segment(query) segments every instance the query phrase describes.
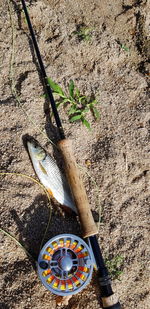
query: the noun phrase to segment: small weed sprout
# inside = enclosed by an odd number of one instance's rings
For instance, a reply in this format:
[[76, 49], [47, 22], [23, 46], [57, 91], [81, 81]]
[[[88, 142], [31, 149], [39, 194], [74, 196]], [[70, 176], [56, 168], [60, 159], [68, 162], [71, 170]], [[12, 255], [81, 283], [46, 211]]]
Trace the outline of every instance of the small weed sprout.
[[112, 279], [116, 279], [120, 280], [119, 276], [120, 278], [120, 275], [124, 272], [120, 270], [121, 264], [122, 264], [124, 259], [122, 258], [124, 257], [117, 255], [119, 256], [117, 256], [110, 260], [111, 259], [108, 259], [107, 257], [105, 261], [108, 268], [110, 274], [112, 278]]
[[88, 97], [84, 95], [81, 95], [81, 94], [78, 88], [76, 88], [74, 83], [73, 80], [70, 80], [68, 88], [68, 95], [66, 94], [65, 93], [59, 85], [55, 83], [52, 79], [48, 78], [47, 81], [51, 88], [55, 97], [56, 97], [56, 105], [58, 109], [62, 104], [65, 109], [66, 107], [68, 117], [70, 122], [81, 121], [83, 125], [85, 125], [89, 130], [91, 129], [91, 125], [90, 124], [86, 118], [87, 112], [91, 112], [95, 120], [99, 119], [100, 115], [96, 107], [94, 106], [98, 104], [98, 103], [96, 99], [92, 97]]
[[124, 51], [129, 52], [130, 51], [128, 47], [126, 45], [122, 44], [121, 47]]
[[92, 36], [92, 30], [94, 29], [90, 28], [89, 28], [84, 25], [78, 25], [77, 28], [77, 30], [72, 32], [72, 35], [76, 35], [79, 41], [90, 41]]
[[116, 41], [117, 43], [121, 48], [123, 50], [129, 53], [130, 51], [130, 50], [126, 45], [121, 43], [120, 40], [117, 39]]

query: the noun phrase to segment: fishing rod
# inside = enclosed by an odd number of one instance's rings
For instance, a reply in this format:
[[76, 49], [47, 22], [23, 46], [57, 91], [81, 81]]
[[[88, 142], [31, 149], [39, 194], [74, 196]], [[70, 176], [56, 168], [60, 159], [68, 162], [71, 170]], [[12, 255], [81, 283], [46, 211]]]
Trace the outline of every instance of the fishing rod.
[[[48, 79], [37, 42], [25, 2], [24, 0], [21, 0], [35, 50], [37, 57], [44, 85], [46, 89], [53, 113], [59, 133], [60, 139], [58, 143], [59, 148], [61, 151], [65, 164], [65, 169], [66, 173], [76, 205], [83, 233], [83, 238], [87, 240], [94, 256], [98, 272], [101, 300], [103, 308], [112, 309], [121, 309], [121, 305], [113, 291], [111, 285], [111, 280], [102, 256], [100, 247], [96, 235], [98, 231], [91, 212], [90, 207], [85, 189], [77, 166], [76, 160], [73, 153], [71, 141], [65, 138], [65, 136], [60, 118], [56, 106], [52, 91], [48, 82]], [[74, 237], [70, 234], [64, 234], [60, 237], [53, 239], [46, 243], [41, 252], [39, 260], [40, 277], [44, 280], [43, 277], [44, 277], [51, 273], [51, 269], [48, 269], [48, 264], [53, 270], [53, 275], [50, 275], [45, 284], [48, 289], [49, 285], [53, 281], [54, 277], [58, 277], [53, 285], [53, 289], [55, 294], [63, 295], [67, 283], [67, 295], [76, 293], [81, 290], [82, 286], [85, 286], [81, 282], [89, 278], [87, 274], [92, 268], [90, 260], [87, 255], [91, 256], [89, 248], [83, 240], [76, 236]], [[73, 274], [77, 268], [77, 264], [80, 271], [76, 271], [75, 276]], [[71, 275], [73, 280], [68, 279], [66, 280], [68, 273], [69, 279]], [[51, 258], [52, 257], [53, 262], [48, 262]], [[60, 285], [60, 292], [57, 291]], [[73, 287], [75, 282], [76, 288]], [[59, 276], [57, 273], [59, 268]], [[86, 264], [83, 265], [83, 260]], [[60, 276], [62, 280], [59, 280]]]

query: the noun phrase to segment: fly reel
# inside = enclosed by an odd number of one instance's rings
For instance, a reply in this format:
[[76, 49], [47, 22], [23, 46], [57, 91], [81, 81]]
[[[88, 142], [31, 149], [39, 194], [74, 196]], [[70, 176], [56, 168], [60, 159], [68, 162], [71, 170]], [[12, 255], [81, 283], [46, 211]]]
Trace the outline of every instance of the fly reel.
[[39, 276], [41, 280], [45, 287], [53, 293], [59, 295], [63, 296], [72, 295], [77, 293], [81, 291], [89, 282], [91, 278], [93, 269], [93, 256], [92, 251], [85, 242], [85, 241], [75, 235], [69, 234], [61, 234], [49, 240], [44, 246], [40, 252], [38, 259], [38, 270]]

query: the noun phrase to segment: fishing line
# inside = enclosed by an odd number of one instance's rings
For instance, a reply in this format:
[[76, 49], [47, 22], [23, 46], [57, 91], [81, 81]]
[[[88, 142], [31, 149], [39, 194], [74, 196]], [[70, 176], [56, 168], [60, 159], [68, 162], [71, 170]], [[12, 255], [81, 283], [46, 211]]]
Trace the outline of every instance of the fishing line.
[[17, 239], [10, 233], [1, 228], [0, 227], [0, 232], [1, 232], [5, 235], [7, 236], [15, 242], [20, 248], [24, 250], [24, 251], [28, 257], [35, 261], [34, 257], [29, 253], [29, 252]]
[[[46, 237], [47, 232], [50, 224], [52, 213], [52, 208], [50, 202], [50, 197], [48, 192], [44, 186], [38, 181], [32, 177], [28, 175], [20, 173], [6, 172], [0, 172], [0, 175], [5, 176], [20, 176], [30, 180], [34, 182], [40, 186], [46, 195], [48, 200], [49, 214], [49, 216], [45, 231], [41, 241], [40, 248], [41, 249], [43, 245], [44, 241]], [[18, 242], [15, 238], [14, 236], [14, 241], [15, 239], [17, 243]], [[5, 232], [5, 234], [10, 234], [7, 232]], [[25, 248], [26, 252], [27, 254], [28, 252]], [[23, 247], [23, 245], [19, 245], [22, 247]], [[13, 239], [13, 236], [12, 237]]]

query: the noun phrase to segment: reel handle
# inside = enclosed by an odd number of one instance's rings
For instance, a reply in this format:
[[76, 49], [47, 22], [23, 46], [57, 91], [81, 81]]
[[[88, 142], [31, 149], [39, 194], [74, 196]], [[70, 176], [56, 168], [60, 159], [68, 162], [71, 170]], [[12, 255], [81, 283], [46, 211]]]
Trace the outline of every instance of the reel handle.
[[81, 178], [74, 154], [72, 148], [72, 144], [71, 140], [65, 139], [62, 140], [58, 142], [58, 146], [62, 153], [65, 164], [66, 175], [67, 175], [71, 189], [75, 202], [78, 211], [79, 217], [83, 231], [83, 238], [86, 238], [92, 235], [97, 235], [98, 231], [91, 212], [90, 207], [85, 189]]

